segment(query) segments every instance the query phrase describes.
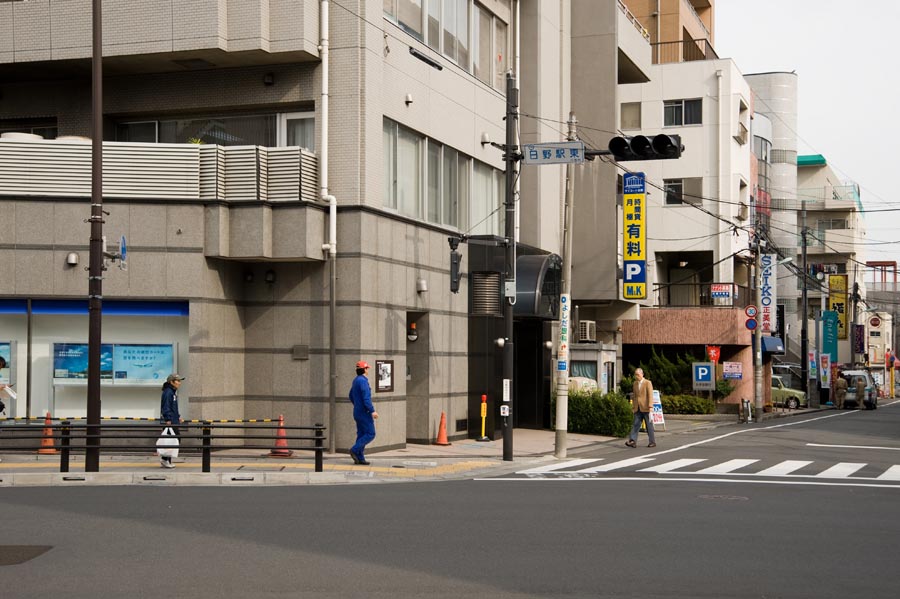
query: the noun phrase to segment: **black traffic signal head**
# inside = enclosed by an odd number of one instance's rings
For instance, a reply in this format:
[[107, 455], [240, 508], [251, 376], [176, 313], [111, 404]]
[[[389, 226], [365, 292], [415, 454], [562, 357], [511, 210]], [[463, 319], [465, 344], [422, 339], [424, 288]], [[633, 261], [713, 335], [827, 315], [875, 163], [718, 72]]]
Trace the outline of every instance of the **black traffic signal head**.
[[683, 150], [680, 135], [671, 135], [659, 134], [651, 138], [643, 135], [631, 136], [620, 136], [612, 138], [609, 143], [608, 148], [616, 161], [675, 159], [680, 157]]
[[450, 254], [450, 289], [452, 293], [458, 293], [460, 285], [460, 277], [461, 255], [454, 247]]

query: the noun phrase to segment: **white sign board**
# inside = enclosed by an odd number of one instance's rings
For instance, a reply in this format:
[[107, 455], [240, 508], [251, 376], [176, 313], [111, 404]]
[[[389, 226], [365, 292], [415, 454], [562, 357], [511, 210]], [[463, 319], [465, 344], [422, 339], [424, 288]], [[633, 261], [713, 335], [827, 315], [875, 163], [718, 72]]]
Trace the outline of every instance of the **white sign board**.
[[651, 418], [654, 428], [661, 425], [665, 431], [665, 421], [661, 401], [661, 396], [659, 390], [653, 390], [653, 400], [651, 414]]
[[584, 148], [584, 143], [580, 141], [565, 142], [541, 143], [537, 144], [525, 144], [523, 147], [523, 164], [528, 165], [540, 165], [570, 163], [579, 164], [584, 162], [585, 153]]
[[723, 379], [733, 379], [742, 380], [742, 362], [723, 362]]

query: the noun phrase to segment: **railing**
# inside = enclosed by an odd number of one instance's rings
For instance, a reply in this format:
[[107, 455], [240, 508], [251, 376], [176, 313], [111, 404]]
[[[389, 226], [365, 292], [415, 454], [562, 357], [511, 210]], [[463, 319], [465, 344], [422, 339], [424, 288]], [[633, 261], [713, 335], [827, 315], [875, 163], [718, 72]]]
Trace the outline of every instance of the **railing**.
[[[63, 420], [56, 423], [33, 425], [25, 427], [4, 427], [0, 436], [0, 450], [7, 452], [23, 451], [60, 455], [60, 472], [69, 473], [71, 454], [75, 452], [84, 453], [88, 440], [98, 440], [99, 452], [110, 451], [132, 453], [154, 452], [163, 427], [159, 424], [102, 424], [88, 428], [88, 423]], [[308, 426], [286, 426], [282, 424], [234, 423], [221, 423], [203, 420], [197, 424], [179, 424], [179, 452], [201, 454], [201, 472], [211, 472], [212, 451], [231, 449], [267, 449], [277, 456], [290, 455], [293, 450], [314, 452], [315, 472], [322, 472], [326, 426], [319, 424]], [[313, 434], [289, 434], [289, 431], [311, 431]], [[234, 443], [237, 438], [251, 443]], [[277, 434], [263, 434], [257, 431], [271, 431]], [[238, 430], [243, 434], [231, 434]], [[186, 434], [184, 430], [196, 432]]]
[[704, 60], [717, 60], [719, 57], [708, 40], [704, 39], [694, 40], [656, 43], [651, 44], [653, 53], [652, 60], [653, 64], [661, 64], [685, 62]]
[[751, 288], [731, 283], [672, 283], [670, 284], [661, 284], [657, 290], [659, 307], [721, 307], [725, 308], [742, 307], [753, 303], [753, 296]]
[[694, 7], [690, 0], [682, 0], [682, 4], [686, 5], [688, 9], [694, 16], [699, 26], [706, 32], [708, 37], [710, 33], [709, 30]]
[[[172, 199], [205, 200], [315, 201], [318, 196], [316, 155], [300, 147], [221, 146], [215, 145], [103, 142], [103, 196], [109, 198]], [[31, 196], [72, 198], [91, 197], [91, 143], [77, 140], [23, 140], [1, 139], [0, 144], [0, 196], [26, 197]]]
[[643, 37], [649, 41], [650, 37], [649, 33], [631, 12], [622, 0], [618, 0], [619, 9], [624, 13], [626, 17]]

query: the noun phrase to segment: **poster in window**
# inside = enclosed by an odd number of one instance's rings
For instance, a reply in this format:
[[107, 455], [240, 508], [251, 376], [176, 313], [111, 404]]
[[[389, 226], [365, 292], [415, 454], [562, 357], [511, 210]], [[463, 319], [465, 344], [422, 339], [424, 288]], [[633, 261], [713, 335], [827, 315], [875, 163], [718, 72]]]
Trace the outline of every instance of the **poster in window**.
[[12, 354], [11, 347], [11, 342], [0, 342], [0, 358], [3, 358], [4, 367], [0, 369], [0, 384], [10, 384], [11, 354]]
[[394, 360], [376, 360], [376, 392], [389, 392], [394, 390]]
[[137, 384], [160, 385], [165, 381], [167, 376], [174, 371], [174, 353], [172, 344], [115, 344], [113, 351], [114, 379], [116, 384]]
[[[86, 380], [88, 376], [88, 361], [89, 345], [74, 343], [53, 343], [53, 378], [65, 380]], [[111, 380], [113, 376], [113, 344], [101, 344], [100, 353], [100, 380]]]

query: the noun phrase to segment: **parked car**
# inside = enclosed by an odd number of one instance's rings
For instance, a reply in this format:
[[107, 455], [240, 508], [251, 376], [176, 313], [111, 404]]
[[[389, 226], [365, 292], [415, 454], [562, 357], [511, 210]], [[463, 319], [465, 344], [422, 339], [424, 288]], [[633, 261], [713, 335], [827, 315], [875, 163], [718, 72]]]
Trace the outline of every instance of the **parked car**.
[[773, 405], [786, 407], [790, 409], [796, 409], [800, 407], [807, 407], [807, 401], [806, 394], [802, 391], [790, 388], [785, 383], [782, 375], [773, 375], [772, 380], [771, 395]]
[[859, 407], [859, 399], [856, 394], [856, 382], [861, 378], [865, 381], [866, 387], [866, 394], [863, 399], [863, 406], [867, 409], [877, 409], [878, 391], [878, 387], [871, 374], [865, 370], [847, 370], [842, 372], [842, 376], [848, 380], [848, 390], [844, 403], [844, 407]]

